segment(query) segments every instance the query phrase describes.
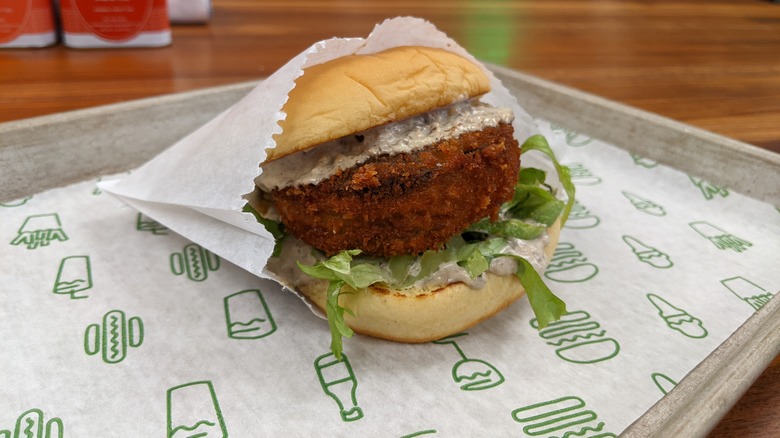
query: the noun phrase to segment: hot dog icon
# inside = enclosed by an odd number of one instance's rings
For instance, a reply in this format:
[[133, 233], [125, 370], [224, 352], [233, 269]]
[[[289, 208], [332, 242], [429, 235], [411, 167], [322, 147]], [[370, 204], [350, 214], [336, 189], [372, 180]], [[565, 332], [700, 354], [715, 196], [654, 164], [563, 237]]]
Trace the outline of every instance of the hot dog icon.
[[565, 314], [557, 321], [551, 323], [543, 329], [539, 330], [538, 322], [535, 318], [531, 320], [530, 325], [537, 330], [540, 337], [546, 340], [547, 344], [556, 347], [556, 355], [562, 359], [572, 363], [585, 364], [590, 364], [604, 361], [616, 356], [620, 350], [620, 345], [614, 339], [605, 336], [607, 331], [601, 328], [598, 322], [591, 320], [591, 316], [586, 311], [573, 311]]
[[142, 320], [138, 317], [127, 318], [124, 312], [120, 310], [111, 310], [104, 315], [102, 327], [98, 324], [91, 324], [86, 328], [84, 343], [85, 352], [89, 355], [94, 355], [101, 351], [103, 361], [110, 364], [118, 363], [125, 359], [129, 348], [137, 348], [143, 343], [144, 331]]
[[579, 163], [572, 163], [566, 165], [570, 170], [571, 178], [572, 182], [576, 185], [585, 186], [592, 186], [601, 183], [601, 178], [595, 175], [587, 168], [583, 164]]
[[26, 218], [19, 230], [17, 235], [11, 242], [12, 245], [18, 245], [23, 244], [29, 249], [35, 249], [42, 246], [46, 246], [55, 241], [67, 241], [68, 237], [62, 228], [59, 217], [56, 213], [48, 214], [33, 215]]
[[578, 436], [596, 438], [615, 438], [615, 434], [603, 431], [606, 423], [598, 421], [598, 415], [593, 411], [586, 408], [586, 404], [581, 398], [573, 396], [567, 396], [552, 400], [538, 403], [516, 409], [511, 414], [513, 419], [523, 425], [523, 432], [530, 436], [556, 436], [561, 437]]
[[170, 264], [172, 272], [176, 275], [181, 275], [185, 273], [188, 278], [193, 281], [200, 282], [207, 279], [209, 271], [216, 271], [220, 265], [220, 258], [216, 255], [194, 243], [184, 246], [182, 253], [173, 253], [170, 257]]
[[598, 272], [598, 267], [587, 260], [580, 251], [576, 250], [573, 244], [565, 242], [560, 242], [557, 247], [544, 274], [548, 279], [559, 282], [570, 283], [587, 281], [595, 276]]
[[564, 228], [579, 229], [595, 228], [600, 222], [599, 217], [590, 212], [587, 208], [575, 200], [569, 216]]
[[45, 422], [43, 413], [40, 409], [34, 408], [21, 414], [18, 418], [13, 432], [8, 430], [0, 430], [0, 438], [61, 438], [63, 437], [63, 424], [61, 420], [55, 417]]

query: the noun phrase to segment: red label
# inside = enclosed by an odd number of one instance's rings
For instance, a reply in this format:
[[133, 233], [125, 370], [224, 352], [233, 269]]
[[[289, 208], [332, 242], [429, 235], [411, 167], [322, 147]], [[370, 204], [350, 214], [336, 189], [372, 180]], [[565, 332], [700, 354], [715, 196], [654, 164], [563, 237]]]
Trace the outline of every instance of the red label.
[[17, 38], [23, 31], [26, 23], [29, 18], [32, 7], [32, 0], [4, 2], [0, 3], [0, 43], [9, 42]]
[[143, 31], [152, 14], [153, 0], [70, 0], [78, 14], [82, 17], [84, 23], [91, 33], [103, 39], [114, 41], [124, 41], [134, 37]]

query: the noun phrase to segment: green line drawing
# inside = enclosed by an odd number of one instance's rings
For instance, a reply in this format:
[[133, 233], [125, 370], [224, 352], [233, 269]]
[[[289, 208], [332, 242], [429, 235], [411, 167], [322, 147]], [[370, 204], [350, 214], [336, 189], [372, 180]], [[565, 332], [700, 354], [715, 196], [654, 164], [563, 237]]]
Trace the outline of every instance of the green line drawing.
[[599, 421], [596, 413], [586, 408], [586, 404], [581, 398], [574, 396], [566, 396], [560, 398], [530, 405], [513, 410], [511, 416], [517, 422], [523, 424], [523, 432], [529, 436], [557, 436], [561, 437], [586, 436], [593, 438], [616, 438], [615, 434], [608, 432], [604, 432], [605, 423]]
[[595, 175], [581, 163], [571, 163], [565, 165], [569, 168], [572, 182], [576, 185], [581, 186], [592, 186], [601, 183], [601, 178]]
[[689, 314], [688, 312], [673, 305], [666, 300], [655, 294], [650, 293], [645, 295], [656, 308], [666, 324], [670, 328], [677, 331], [690, 338], [698, 339], [705, 338], [708, 333], [701, 320]]
[[656, 372], [651, 374], [651, 378], [658, 389], [665, 395], [669, 393], [678, 383], [669, 377], [661, 373]]
[[656, 248], [648, 246], [634, 237], [626, 235], [622, 236], [622, 238], [625, 243], [631, 248], [634, 255], [641, 261], [655, 268], [664, 269], [672, 267], [673, 263], [668, 255], [660, 251]]
[[5, 430], [0, 430], [0, 438], [62, 438], [64, 429], [62, 419], [55, 417], [45, 422], [43, 411], [37, 408], [33, 408], [21, 414], [17, 420], [13, 431]]
[[698, 234], [712, 242], [718, 249], [725, 250], [731, 249], [737, 252], [743, 252], [753, 245], [752, 243], [731, 234], [721, 229], [716, 226], [704, 221], [690, 222], [689, 226], [695, 230]]
[[584, 282], [594, 277], [599, 271], [597, 266], [589, 262], [587, 258], [570, 243], [566, 242], [560, 242], [557, 247], [544, 274], [545, 277], [553, 281], [567, 283]]
[[173, 253], [170, 257], [170, 265], [172, 273], [179, 275], [186, 273], [187, 278], [193, 281], [200, 282], [208, 279], [208, 271], [216, 271], [220, 266], [220, 258], [216, 255], [194, 243], [184, 246], [182, 253]]
[[29, 196], [22, 198], [4, 203], [0, 203], [0, 207], [17, 207], [25, 205], [31, 198], [32, 200], [32, 196]]
[[83, 255], [64, 257], [61, 261], [58, 270], [57, 276], [53, 288], [53, 293], [58, 294], [70, 294], [72, 299], [77, 299], [88, 298], [88, 295], [76, 296], [77, 293], [91, 289], [93, 285], [91, 265], [89, 256]]
[[44, 214], [34, 215], [27, 217], [18, 231], [18, 235], [11, 241], [11, 245], [18, 245], [23, 244], [29, 249], [35, 249], [40, 247], [47, 246], [54, 241], [67, 241], [68, 237], [62, 228], [59, 216], [54, 212], [49, 214]]
[[608, 360], [616, 356], [620, 350], [620, 344], [612, 338], [606, 336], [606, 330], [601, 328], [598, 322], [591, 320], [591, 315], [584, 311], [575, 311], [564, 314], [559, 320], [551, 323], [540, 331], [536, 317], [530, 321], [530, 326], [537, 330], [540, 337], [545, 340], [547, 344], [556, 347], [555, 353], [560, 358], [568, 362], [578, 364], [592, 364]]
[[429, 429], [427, 430], [423, 430], [409, 434], [401, 436], [400, 438], [413, 438], [426, 435], [433, 435], [437, 434], [437, 430], [433, 429]]
[[641, 156], [637, 154], [631, 153], [631, 157], [636, 165], [647, 168], [653, 168], [658, 166], [658, 162], [654, 160], [647, 158]]
[[625, 191], [620, 192], [625, 196], [638, 211], [651, 215], [656, 216], [665, 216], [666, 212], [664, 208], [660, 205], [648, 199], [636, 194]]
[[97, 184], [102, 181], [102, 177], [100, 177], [95, 181], [95, 185], [92, 191], [92, 195], [94, 196], [98, 196], [102, 194], [103, 193], [99, 186]]
[[356, 421], [363, 418], [364, 414], [362, 410], [358, 405], [356, 393], [358, 383], [348, 358], [346, 354], [342, 354], [342, 361], [338, 360], [333, 353], [327, 353], [316, 358], [314, 362], [314, 366], [323, 391], [337, 403], [342, 421], [347, 422]]
[[760, 286], [740, 276], [737, 276], [721, 280], [722, 285], [730, 290], [733, 294], [748, 304], [756, 310], [758, 310], [773, 298], [773, 294]]
[[569, 146], [576, 147], [581, 147], [591, 143], [594, 139], [585, 135], [578, 133], [574, 131], [555, 124], [551, 124], [550, 127], [554, 132], [563, 132], [565, 135], [566, 142]]
[[167, 414], [167, 438], [219, 437], [224, 438], [228, 437], [228, 433], [215, 391], [211, 381], [206, 380], [191, 382], [173, 387], [168, 389], [166, 398]]
[[460, 385], [460, 389], [464, 391], [474, 391], [492, 388], [502, 384], [505, 380], [501, 372], [494, 366], [484, 360], [467, 358], [462, 350], [455, 341], [456, 338], [469, 334], [464, 332], [449, 336], [433, 342], [433, 343], [442, 345], [451, 344], [460, 356], [460, 360], [453, 365], [452, 372], [452, 377], [455, 383]]
[[691, 176], [688, 176], [694, 185], [700, 189], [703, 195], [706, 200], [712, 200], [717, 196], [726, 197], [729, 195], [729, 191], [725, 188], [714, 185], [699, 178]]
[[152, 219], [147, 217], [140, 212], [137, 214], [136, 225], [136, 231], [143, 231], [150, 232], [155, 235], [167, 235], [169, 231], [167, 227]]
[[578, 229], [587, 229], [596, 227], [600, 222], [600, 218], [591, 212], [579, 202], [575, 200], [566, 223], [564, 224], [565, 228]]
[[128, 319], [122, 310], [111, 310], [104, 315], [102, 325], [96, 323], [88, 325], [84, 336], [84, 348], [87, 355], [94, 355], [102, 351], [102, 360], [108, 364], [115, 364], [121, 362], [126, 358], [129, 348], [139, 348], [143, 342], [144, 336], [143, 320], [136, 316]]
[[234, 339], [259, 339], [269, 335], [275, 332], [277, 328], [276, 324], [260, 290], [256, 289], [242, 291], [229, 295], [224, 298], [224, 304], [228, 337]]

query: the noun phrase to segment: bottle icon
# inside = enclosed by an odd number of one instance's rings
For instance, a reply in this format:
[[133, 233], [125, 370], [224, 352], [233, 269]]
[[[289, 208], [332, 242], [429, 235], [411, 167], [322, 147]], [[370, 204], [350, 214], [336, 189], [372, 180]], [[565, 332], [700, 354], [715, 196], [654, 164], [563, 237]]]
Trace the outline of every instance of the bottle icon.
[[769, 300], [773, 298], [773, 294], [767, 291], [763, 288], [752, 282], [740, 276], [720, 280], [723, 286], [730, 290], [733, 294], [750, 305], [756, 310], [758, 310], [766, 304]]
[[139, 212], [137, 215], [136, 224], [136, 230], [144, 232], [150, 232], [155, 235], [167, 235], [169, 230], [168, 228], [158, 222], [151, 219]]
[[657, 388], [665, 395], [669, 393], [678, 383], [667, 376], [661, 373], [652, 373], [651, 376], [652, 379]]
[[664, 253], [655, 248], [648, 246], [632, 236], [625, 235], [621, 237], [625, 243], [631, 248], [633, 253], [640, 261], [648, 264], [656, 268], [663, 269], [668, 268], [673, 266], [673, 263], [667, 254]]
[[599, 217], [590, 212], [587, 208], [575, 200], [567, 220], [564, 226], [565, 228], [578, 229], [587, 229], [596, 227], [600, 222]]
[[547, 344], [556, 347], [556, 355], [567, 362], [579, 364], [591, 364], [601, 362], [615, 357], [620, 352], [620, 344], [612, 338], [606, 336], [606, 330], [602, 329], [599, 323], [592, 320], [590, 314], [584, 311], [567, 312], [558, 321], [552, 322], [546, 327], [540, 330], [536, 317], [530, 321], [530, 325], [537, 330], [540, 337], [545, 340]]
[[718, 249], [725, 250], [731, 249], [737, 252], [743, 252], [753, 244], [733, 235], [711, 224], [704, 221], [690, 222], [689, 226], [701, 236], [711, 241]]
[[204, 437], [216, 437], [227, 438], [228, 434], [220, 407], [211, 381], [196, 381], [173, 387], [167, 390], [166, 404], [167, 408], [167, 438]]
[[572, 182], [576, 185], [583, 186], [592, 186], [601, 183], [601, 178], [595, 175], [587, 168], [583, 164], [579, 163], [574, 163], [565, 165], [569, 168]]
[[500, 385], [505, 380], [502, 374], [492, 365], [481, 359], [471, 359], [466, 357], [462, 350], [455, 341], [456, 338], [467, 335], [469, 333], [460, 333], [432, 342], [439, 345], [452, 344], [460, 356], [460, 360], [456, 362], [452, 369], [452, 377], [456, 384], [460, 384], [460, 389], [466, 391], [473, 391], [487, 389]]
[[209, 271], [216, 271], [220, 265], [220, 258], [216, 255], [194, 243], [184, 246], [182, 253], [173, 253], [170, 257], [170, 264], [172, 272], [176, 275], [181, 275], [185, 273], [188, 278], [193, 281], [200, 282], [207, 279]]
[[91, 289], [93, 287], [91, 265], [89, 256], [68, 256], [61, 260], [53, 289], [53, 293], [58, 294], [70, 294], [72, 299], [77, 299], [86, 298], [89, 296], [76, 296], [77, 293]]
[[314, 366], [317, 372], [318, 378], [324, 392], [337, 403], [340, 413], [342, 421], [347, 422], [355, 421], [363, 418], [363, 411], [358, 405], [356, 397], [357, 381], [347, 355], [342, 353], [342, 361], [338, 360], [333, 353], [327, 353], [315, 359]]
[[694, 185], [700, 189], [703, 195], [706, 200], [712, 200], [716, 196], [726, 197], [729, 195], [729, 191], [727, 189], [714, 185], [699, 178], [691, 176], [688, 176]]
[[517, 422], [523, 424], [523, 433], [530, 436], [560, 437], [579, 436], [586, 436], [594, 438], [616, 438], [615, 434], [604, 431], [605, 423], [599, 421], [596, 413], [586, 408], [586, 404], [581, 398], [574, 396], [568, 396], [515, 409], [511, 414], [513, 419]]
[[48, 214], [33, 215], [26, 218], [19, 230], [17, 235], [11, 242], [12, 245], [24, 245], [29, 249], [35, 249], [44, 246], [48, 246], [51, 242], [58, 241], [67, 241], [68, 237], [62, 228], [59, 217], [56, 213]]
[[659, 312], [660, 315], [668, 327], [679, 332], [688, 337], [698, 339], [706, 337], [708, 333], [701, 320], [691, 315], [686, 311], [675, 306], [659, 296], [654, 294], [647, 294], [646, 296]]
[[277, 327], [275, 322], [265, 301], [261, 292], [256, 289], [251, 290], [245, 290], [229, 295], [224, 298], [224, 303], [227, 326], [228, 337], [234, 339], [259, 339], [269, 335], [275, 332]]
[[0, 430], [0, 438], [63, 438], [64, 428], [61, 419], [56, 417], [44, 422], [44, 414], [40, 409], [34, 408], [22, 413], [17, 420], [13, 431], [5, 430]]
[[86, 328], [84, 343], [85, 352], [89, 355], [94, 355], [102, 351], [102, 358], [105, 363], [112, 364], [119, 363], [125, 359], [129, 348], [137, 348], [143, 343], [144, 329], [142, 320], [138, 316], [127, 319], [124, 312], [120, 310], [111, 310], [104, 315], [102, 327], [98, 324], [91, 324]]
[[658, 204], [646, 198], [640, 196], [636, 194], [625, 191], [620, 192], [626, 197], [637, 210], [650, 215], [655, 216], [665, 216], [666, 212], [664, 208]]
[[570, 243], [566, 242], [559, 242], [557, 247], [544, 274], [545, 277], [553, 281], [567, 283], [584, 282], [594, 277], [599, 271], [597, 266], [589, 262], [587, 258]]

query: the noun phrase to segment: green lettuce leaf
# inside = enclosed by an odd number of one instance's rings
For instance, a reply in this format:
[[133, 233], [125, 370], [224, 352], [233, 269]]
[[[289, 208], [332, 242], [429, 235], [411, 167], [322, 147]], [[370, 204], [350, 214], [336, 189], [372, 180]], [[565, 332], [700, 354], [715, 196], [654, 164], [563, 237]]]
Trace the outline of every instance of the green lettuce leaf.
[[266, 218], [259, 214], [252, 206], [247, 203], [241, 211], [253, 214], [257, 221], [263, 225], [266, 230], [270, 233], [275, 240], [274, 248], [272, 254], [273, 257], [278, 257], [281, 252], [283, 242], [287, 235], [284, 229], [284, 225], [282, 224]]
[[551, 160], [558, 175], [560, 181], [568, 198], [562, 214], [562, 221], [561, 225], [565, 224], [575, 200], [575, 187], [571, 179], [570, 171], [567, 167], [560, 164], [545, 138], [540, 135], [535, 135], [528, 138], [521, 147], [521, 154], [534, 150], [544, 153]]

